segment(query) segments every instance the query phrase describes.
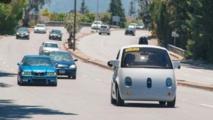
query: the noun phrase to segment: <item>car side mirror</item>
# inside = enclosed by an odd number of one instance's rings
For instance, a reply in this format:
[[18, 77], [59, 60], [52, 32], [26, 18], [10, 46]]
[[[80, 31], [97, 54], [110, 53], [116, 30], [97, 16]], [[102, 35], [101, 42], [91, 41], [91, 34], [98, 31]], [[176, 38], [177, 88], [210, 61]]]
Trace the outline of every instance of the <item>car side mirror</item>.
[[173, 65], [173, 68], [176, 69], [180, 69], [181, 68], [181, 64], [180, 61], [172, 61]]
[[111, 60], [108, 62], [108, 66], [111, 67], [118, 67], [119, 65], [119, 60]]
[[22, 63], [18, 62], [20, 63], [17, 63], [18, 66], [22, 65]]
[[58, 64], [59, 63], [55, 63], [54, 66], [56, 67]]
[[78, 59], [74, 59], [74, 61], [78, 61]]

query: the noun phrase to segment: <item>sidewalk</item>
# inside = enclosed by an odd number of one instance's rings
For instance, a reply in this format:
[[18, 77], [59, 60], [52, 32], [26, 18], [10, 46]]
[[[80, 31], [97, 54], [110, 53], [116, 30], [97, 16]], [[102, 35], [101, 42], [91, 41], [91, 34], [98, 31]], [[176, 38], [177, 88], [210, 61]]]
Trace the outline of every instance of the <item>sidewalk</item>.
[[[68, 48], [68, 44], [66, 41], [63, 45], [65, 46], [63, 46], [65, 50], [70, 52], [71, 54], [77, 58], [82, 60], [82, 61], [90, 63], [101, 67], [109, 70], [112, 70], [112, 68], [108, 67], [107, 63], [92, 57], [85, 54], [81, 51], [79, 51], [76, 47], [76, 49], [74, 52], [73, 50]], [[179, 85], [191, 87], [196, 88], [212, 91], [213, 91], [213, 85], [203, 84], [192, 82], [185, 80], [177, 80], [177, 84]], [[181, 61], [185, 59], [181, 56], [171, 52], [169, 52], [173, 60], [179, 60]], [[78, 35], [77, 33], [76, 40], [78, 40], [83, 37], [87, 35], [94, 34], [92, 33], [79, 33]]]

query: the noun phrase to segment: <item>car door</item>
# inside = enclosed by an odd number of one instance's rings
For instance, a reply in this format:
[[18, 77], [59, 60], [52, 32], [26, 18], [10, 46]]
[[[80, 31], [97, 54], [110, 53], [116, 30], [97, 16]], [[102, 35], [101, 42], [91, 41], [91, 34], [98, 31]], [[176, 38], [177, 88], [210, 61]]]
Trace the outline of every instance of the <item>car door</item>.
[[[112, 94], [113, 93], [113, 97], [116, 98], [116, 95], [114, 93], [116, 93], [116, 87], [117, 81], [116, 81], [118, 69], [118, 67], [113, 67], [113, 74], [112, 87], [112, 92], [113, 90]], [[117, 55], [116, 60], [120, 59], [119, 58], [120, 52], [120, 49]]]

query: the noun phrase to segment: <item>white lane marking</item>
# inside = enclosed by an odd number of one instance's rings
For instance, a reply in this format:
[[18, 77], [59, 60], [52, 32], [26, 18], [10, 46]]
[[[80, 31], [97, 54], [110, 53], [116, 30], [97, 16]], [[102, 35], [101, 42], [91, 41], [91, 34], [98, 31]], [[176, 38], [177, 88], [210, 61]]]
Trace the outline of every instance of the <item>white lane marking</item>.
[[213, 108], [213, 106], [211, 105], [204, 104], [200, 104], [201, 106], [210, 107], [208, 108]]

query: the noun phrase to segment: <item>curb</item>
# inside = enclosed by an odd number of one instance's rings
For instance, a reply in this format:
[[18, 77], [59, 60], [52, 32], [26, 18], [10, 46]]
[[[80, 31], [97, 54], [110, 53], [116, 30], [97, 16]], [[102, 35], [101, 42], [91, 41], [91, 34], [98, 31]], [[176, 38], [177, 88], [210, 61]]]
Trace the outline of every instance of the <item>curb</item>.
[[[82, 52], [77, 49], [78, 50], [74, 51], [68, 48], [68, 43], [63, 43], [63, 46], [65, 50], [69, 52], [74, 56], [79, 59], [80, 59], [85, 62], [90, 63], [97, 66], [110, 70], [114, 70], [106, 65], [108, 64], [104, 62], [91, 57], [86, 55]], [[196, 88], [204, 90], [213, 91], [213, 85], [202, 84], [202, 83], [191, 82], [184, 80], [177, 80], [177, 84], [182, 86], [193, 87], [191, 88]], [[76, 38], [76, 40], [80, 40], [78, 39], [81, 38], [87, 35], [93, 34], [94, 33], [91, 33], [87, 34], [83, 34]], [[170, 54], [173, 55], [175, 54]], [[178, 57], [177, 55], [176, 57]]]

